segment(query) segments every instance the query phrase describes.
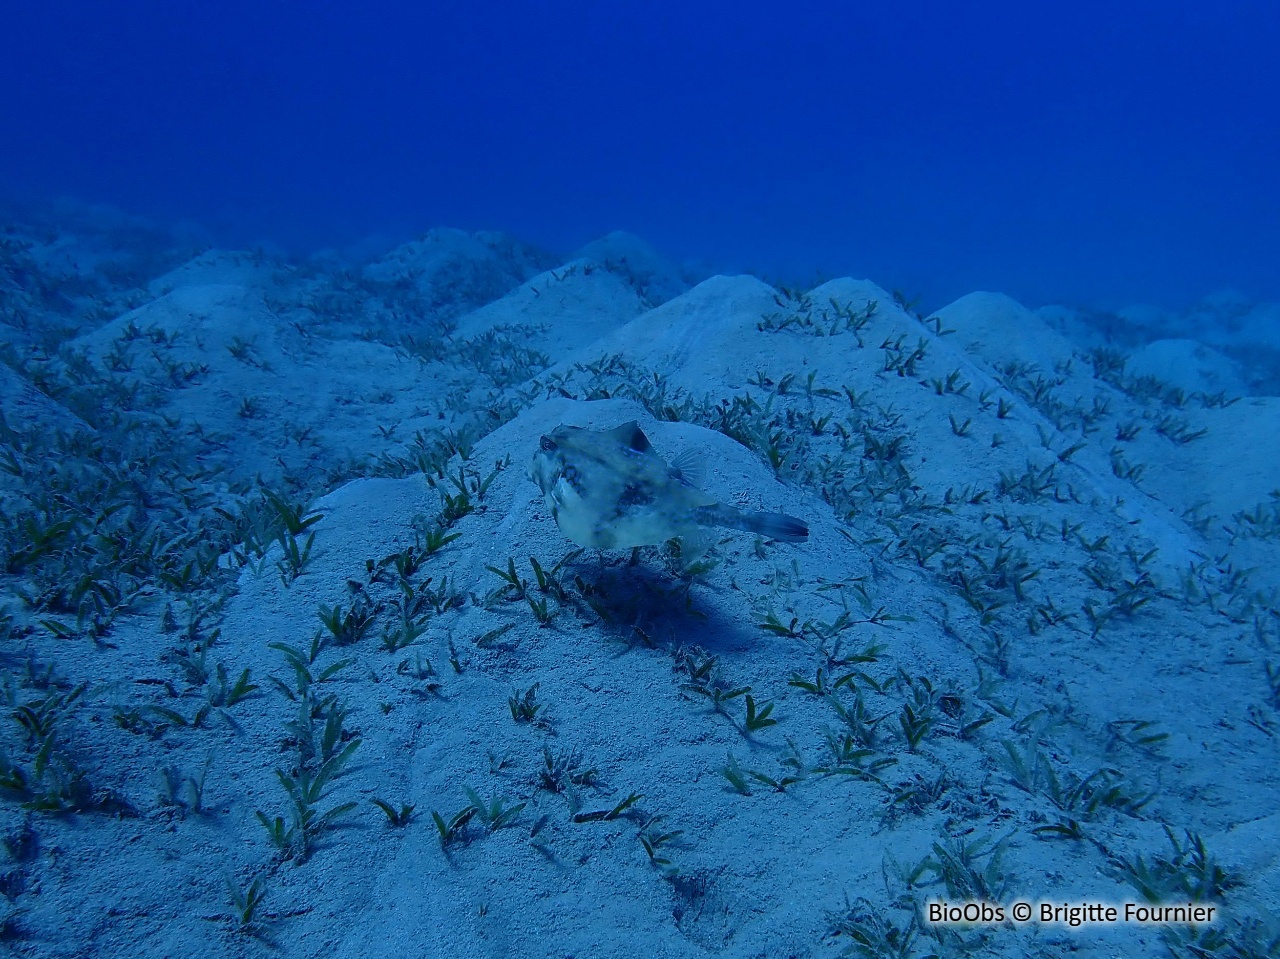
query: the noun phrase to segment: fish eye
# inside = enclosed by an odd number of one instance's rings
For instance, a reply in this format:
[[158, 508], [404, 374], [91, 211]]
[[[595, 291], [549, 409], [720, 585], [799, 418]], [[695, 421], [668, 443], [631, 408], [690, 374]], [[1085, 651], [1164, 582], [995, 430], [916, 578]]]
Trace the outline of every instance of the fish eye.
[[544, 451], [555, 451], [557, 448], [557, 444], [545, 435], [540, 438], [540, 448]]

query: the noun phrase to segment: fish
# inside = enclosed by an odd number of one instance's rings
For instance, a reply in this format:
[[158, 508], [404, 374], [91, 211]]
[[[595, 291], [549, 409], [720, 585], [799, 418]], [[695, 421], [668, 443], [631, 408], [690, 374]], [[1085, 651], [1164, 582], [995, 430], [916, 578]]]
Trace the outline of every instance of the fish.
[[616, 549], [663, 544], [676, 537], [689, 544], [704, 539], [703, 527], [720, 527], [741, 530], [786, 543], [805, 543], [810, 533], [806, 522], [784, 513], [747, 512], [722, 503], [697, 487], [697, 471], [686, 460], [671, 465], [656, 452], [637, 422], [631, 421], [606, 431], [561, 425], [540, 438], [528, 475], [540, 489], [562, 534], [584, 548]]

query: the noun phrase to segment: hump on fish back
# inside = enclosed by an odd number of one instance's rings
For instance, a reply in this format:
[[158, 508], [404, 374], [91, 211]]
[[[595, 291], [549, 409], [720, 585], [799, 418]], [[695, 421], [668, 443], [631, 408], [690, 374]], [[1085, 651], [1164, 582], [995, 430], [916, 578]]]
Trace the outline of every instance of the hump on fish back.
[[636, 452], [643, 452], [649, 449], [651, 445], [648, 439], [636, 421], [622, 424], [609, 432], [620, 443]]

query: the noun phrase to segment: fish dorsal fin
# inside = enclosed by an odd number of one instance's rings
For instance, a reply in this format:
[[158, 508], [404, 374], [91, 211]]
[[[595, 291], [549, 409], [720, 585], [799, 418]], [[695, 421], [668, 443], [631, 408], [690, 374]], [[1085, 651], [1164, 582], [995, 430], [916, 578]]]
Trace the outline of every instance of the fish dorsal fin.
[[650, 442], [635, 420], [621, 425], [610, 431], [611, 435], [621, 444], [636, 452], [645, 452], [651, 448]]
[[696, 449], [688, 449], [678, 454], [671, 460], [670, 468], [678, 477], [693, 487], [702, 487], [706, 472], [706, 463], [704, 454]]

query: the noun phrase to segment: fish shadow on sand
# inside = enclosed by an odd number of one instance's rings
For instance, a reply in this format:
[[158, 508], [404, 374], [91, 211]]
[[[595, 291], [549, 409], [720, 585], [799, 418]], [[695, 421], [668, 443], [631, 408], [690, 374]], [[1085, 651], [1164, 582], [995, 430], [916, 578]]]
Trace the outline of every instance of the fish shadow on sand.
[[634, 564], [627, 558], [608, 557], [602, 552], [588, 551], [568, 565], [566, 578], [582, 601], [581, 612], [594, 615], [600, 631], [613, 640], [624, 643], [624, 651], [636, 647], [659, 648], [669, 652], [681, 647], [697, 646], [711, 653], [741, 652], [750, 649], [754, 631], [740, 616], [729, 612], [710, 587], [672, 573], [652, 551], [646, 548]]

